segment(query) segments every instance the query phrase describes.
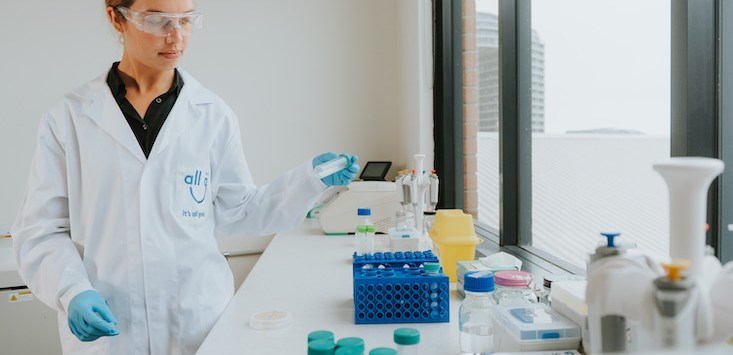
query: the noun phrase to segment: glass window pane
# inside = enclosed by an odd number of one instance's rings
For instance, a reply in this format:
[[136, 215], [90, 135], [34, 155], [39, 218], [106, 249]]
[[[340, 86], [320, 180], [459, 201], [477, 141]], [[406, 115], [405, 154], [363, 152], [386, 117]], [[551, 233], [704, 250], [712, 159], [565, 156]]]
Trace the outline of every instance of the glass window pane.
[[666, 0], [533, 0], [532, 6], [533, 48], [532, 72], [533, 94], [532, 177], [532, 235], [533, 245], [584, 269], [586, 257], [601, 240], [599, 232], [619, 232], [647, 252], [659, 256], [668, 254], [668, 213], [666, 184], [652, 168], [652, 163], [670, 156], [670, 3]]
[[498, 234], [499, 226], [499, 200], [499, 140], [498, 136], [499, 120], [499, 81], [498, 0], [476, 0], [476, 34], [475, 38], [477, 57], [477, 70], [476, 74], [478, 86], [478, 125], [476, 159], [477, 165], [478, 220]]

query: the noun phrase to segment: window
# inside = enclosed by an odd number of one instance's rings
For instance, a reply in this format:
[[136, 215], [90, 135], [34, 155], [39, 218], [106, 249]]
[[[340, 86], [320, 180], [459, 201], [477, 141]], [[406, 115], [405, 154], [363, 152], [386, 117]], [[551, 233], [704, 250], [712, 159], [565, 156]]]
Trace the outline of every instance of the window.
[[663, 257], [669, 250], [669, 228], [667, 188], [663, 180], [652, 168], [652, 163], [670, 157], [670, 2], [666, 0], [609, 0], [601, 1], [569, 0], [533, 0], [531, 11], [532, 35], [532, 190], [532, 245], [581, 268], [585, 268], [585, 256], [592, 252], [601, 239], [600, 232], [619, 232], [647, 252]]
[[[733, 6], [725, 2], [601, 0], [591, 2], [580, 0], [480, 0], [461, 2], [472, 9], [462, 9], [464, 39], [475, 35], [478, 120], [476, 158], [477, 231], [509, 251], [540, 263], [540, 268], [582, 272], [587, 254], [601, 241], [599, 232], [620, 232], [646, 251], [660, 256], [668, 254], [668, 209], [666, 183], [651, 169], [654, 162], [672, 156], [704, 156], [721, 158], [729, 167], [710, 189], [708, 216], [710, 223], [709, 242], [723, 262], [733, 259], [733, 239], [727, 225], [733, 221], [733, 188], [725, 188], [733, 178], [733, 88], [733, 20]], [[455, 119], [470, 120], [469, 112], [452, 117], [436, 115], [436, 136]], [[461, 145], [464, 151], [453, 156], [466, 160], [465, 169], [452, 170], [468, 182], [471, 153], [470, 147]], [[483, 50], [480, 40], [496, 32], [498, 45], [493, 51]], [[435, 85], [445, 92], [472, 79], [465, 74], [452, 84]], [[459, 58], [464, 65], [471, 62], [455, 55], [471, 56], [467, 51], [452, 51], [453, 58]], [[470, 110], [469, 98], [452, 107]], [[445, 148], [436, 138], [436, 161]], [[498, 250], [496, 244], [486, 243], [484, 252]], [[436, 58], [451, 54], [436, 47]], [[465, 21], [476, 6], [474, 23]], [[450, 7], [447, 1], [438, 1], [436, 7]], [[436, 105], [448, 103], [436, 94]], [[486, 118], [498, 110], [498, 118], [493, 121]], [[487, 30], [489, 23], [495, 23], [498, 30]], [[445, 208], [464, 208], [459, 202]], [[470, 196], [469, 186], [459, 188]], [[471, 132], [467, 129], [465, 140], [469, 142]], [[487, 55], [494, 55], [499, 59], [492, 62]], [[499, 79], [489, 80], [493, 71]], [[445, 21], [439, 12], [436, 21]]]
[[[499, 98], [499, 35], [498, 0], [475, 0], [475, 35], [472, 43], [466, 45], [475, 45], [477, 68], [474, 72], [464, 68], [464, 72], [473, 76], [477, 83], [478, 97], [478, 129], [476, 133], [476, 187], [478, 206], [475, 216], [489, 231], [498, 236], [500, 227], [499, 162], [499, 119], [500, 115]], [[464, 28], [464, 32], [472, 27]], [[467, 9], [464, 14], [472, 11]]]

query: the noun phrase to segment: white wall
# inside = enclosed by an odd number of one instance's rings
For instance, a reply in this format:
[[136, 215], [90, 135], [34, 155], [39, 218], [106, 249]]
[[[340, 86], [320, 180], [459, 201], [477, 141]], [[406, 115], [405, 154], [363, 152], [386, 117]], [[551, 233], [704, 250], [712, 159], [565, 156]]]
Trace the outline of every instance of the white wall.
[[[412, 166], [410, 155], [421, 151], [430, 155], [426, 167], [432, 166], [432, 92], [420, 67], [431, 64], [419, 56], [424, 52], [420, 31], [431, 33], [429, 22], [424, 26], [418, 21], [420, 6], [430, 7], [428, 0], [419, 6], [418, 0], [288, 0], [202, 1], [198, 5], [205, 15], [204, 29], [193, 35], [182, 66], [225, 100], [240, 117], [245, 152], [256, 183], [265, 183], [289, 168], [324, 151], [357, 153], [363, 163], [369, 160], [391, 160], [398, 166]], [[68, 90], [106, 71], [112, 62], [119, 59], [122, 49], [105, 17], [103, 0], [43, 1], [6, 1], [0, 14], [0, 105], [2, 112], [0, 119], [0, 233], [9, 228], [21, 199], [34, 147], [36, 128], [41, 115]]]

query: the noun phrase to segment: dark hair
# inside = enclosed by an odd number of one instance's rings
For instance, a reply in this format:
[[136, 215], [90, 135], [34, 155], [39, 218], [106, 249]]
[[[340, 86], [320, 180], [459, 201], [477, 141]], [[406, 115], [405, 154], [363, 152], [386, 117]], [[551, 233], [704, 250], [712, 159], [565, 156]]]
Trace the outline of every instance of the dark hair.
[[117, 14], [118, 14], [122, 21], [123, 21], [127, 20], [122, 15], [116, 8], [120, 6], [130, 8], [128, 7], [132, 6], [135, 1], [136, 0], [105, 0], [105, 3], [106, 7], [112, 7]]

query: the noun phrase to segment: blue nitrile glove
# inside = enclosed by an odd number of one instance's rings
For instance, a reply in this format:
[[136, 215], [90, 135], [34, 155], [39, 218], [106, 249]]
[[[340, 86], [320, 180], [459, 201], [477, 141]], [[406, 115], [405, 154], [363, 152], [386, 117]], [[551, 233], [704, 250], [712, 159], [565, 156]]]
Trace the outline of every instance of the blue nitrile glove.
[[119, 334], [119, 330], [115, 327], [117, 321], [105, 301], [99, 293], [93, 290], [87, 290], [75, 296], [70, 302], [68, 310], [68, 324], [72, 333], [80, 340], [84, 342], [93, 341], [103, 336], [114, 336]]
[[[360, 168], [357, 162], [358, 158], [356, 155], [344, 154], [350, 159], [351, 165], [347, 168], [321, 179], [327, 186], [335, 186], [348, 185], [356, 176]], [[338, 157], [339, 155], [332, 152], [328, 152], [315, 157], [312, 162], [314, 168], [319, 165]]]

